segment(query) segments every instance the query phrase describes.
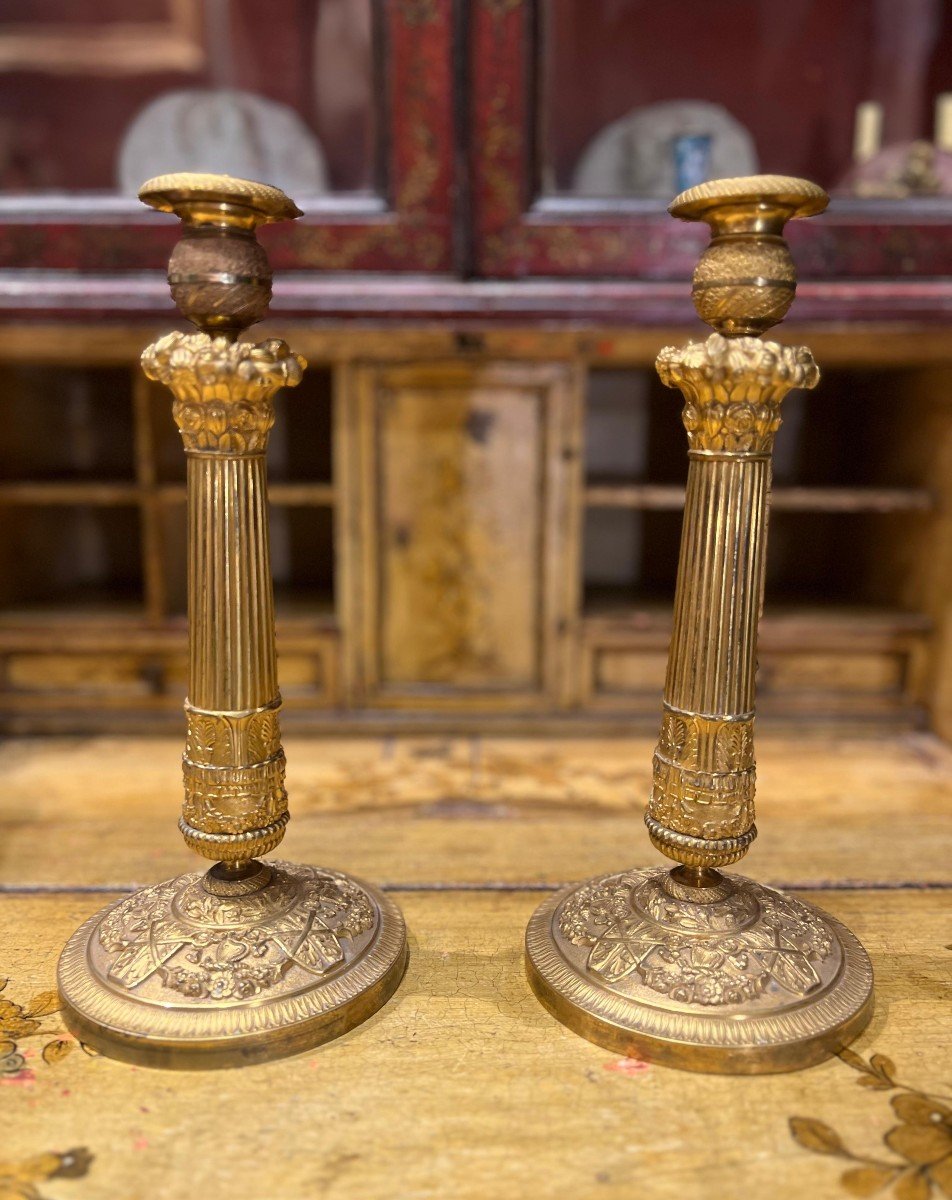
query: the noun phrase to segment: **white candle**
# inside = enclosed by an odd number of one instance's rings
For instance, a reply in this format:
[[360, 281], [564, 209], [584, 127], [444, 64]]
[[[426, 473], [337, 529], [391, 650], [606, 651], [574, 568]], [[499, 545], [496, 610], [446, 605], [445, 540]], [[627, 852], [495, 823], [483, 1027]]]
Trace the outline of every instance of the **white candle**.
[[860, 163], [867, 161], [878, 153], [881, 147], [883, 111], [881, 103], [873, 101], [859, 103], [856, 110], [853, 153], [854, 161]]
[[946, 152], [952, 152], [952, 93], [944, 93], [937, 96], [935, 110], [935, 131], [934, 138], [937, 148]]

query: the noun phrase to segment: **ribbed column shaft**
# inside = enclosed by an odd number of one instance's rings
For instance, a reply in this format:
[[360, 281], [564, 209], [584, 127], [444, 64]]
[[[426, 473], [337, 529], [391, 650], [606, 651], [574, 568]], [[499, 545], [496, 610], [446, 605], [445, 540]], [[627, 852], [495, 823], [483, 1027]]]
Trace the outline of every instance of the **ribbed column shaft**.
[[246, 455], [193, 452], [188, 453], [189, 651], [188, 739], [183, 762], [185, 797], [180, 828], [191, 846], [207, 856], [238, 862], [266, 851], [280, 841], [288, 816], [284, 781], [285, 759], [280, 741], [279, 712], [265, 456], [263, 450]]
[[203, 456], [193, 453], [188, 456], [189, 590], [190, 665], [189, 700], [197, 709], [235, 712], [259, 708], [276, 700], [278, 695], [265, 466], [264, 455], [241, 457]]
[[662, 732], [653, 762], [653, 789], [647, 812], [649, 834], [656, 846], [669, 856], [693, 866], [722, 865], [740, 858], [754, 836], [755, 767], [753, 745], [757, 629], [764, 587], [767, 509], [770, 474], [770, 454], [691, 450], [673, 623], [665, 688]]
[[173, 391], [173, 413], [187, 457], [189, 666], [188, 729], [183, 768], [185, 798], [179, 826], [187, 843], [204, 856], [239, 864], [276, 847], [289, 820], [280, 731], [265, 457], [268, 435], [274, 423], [274, 395], [280, 387], [299, 383], [305, 363], [280, 340], [256, 344], [197, 334], [171, 333], [143, 351], [145, 374], [166, 384]]
[[[694, 451], [690, 460], [675, 599], [674, 621], [665, 686], [665, 704], [674, 710], [728, 720], [753, 716], [755, 696], [756, 638], [764, 584], [767, 510], [770, 464], [768, 456], [718, 457]], [[697, 766], [715, 770], [715, 762], [709, 751]]]

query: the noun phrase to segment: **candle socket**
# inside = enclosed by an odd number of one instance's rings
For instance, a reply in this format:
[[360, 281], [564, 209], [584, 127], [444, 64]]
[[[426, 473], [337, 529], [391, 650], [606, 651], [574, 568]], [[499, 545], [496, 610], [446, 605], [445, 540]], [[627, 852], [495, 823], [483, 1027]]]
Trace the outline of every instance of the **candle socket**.
[[571, 887], [542, 903], [526, 932], [527, 976], [542, 1005], [577, 1033], [613, 1050], [699, 1071], [756, 1073], [800, 1069], [834, 1053], [862, 1030], [872, 1013], [872, 970], [861, 944], [843, 925], [811, 905], [720, 869], [741, 859], [756, 836], [754, 726], [757, 627], [763, 596], [771, 454], [783, 398], [791, 389], [815, 387], [820, 375], [808, 349], [759, 340], [758, 336], [784, 317], [795, 295], [795, 271], [782, 232], [786, 220], [822, 212], [828, 200], [821, 188], [802, 180], [772, 175], [708, 182], [679, 195], [669, 209], [674, 216], [708, 222], [713, 236], [694, 273], [693, 296], [698, 313], [715, 331], [706, 341], [660, 351], [656, 364], [662, 382], [683, 393], [689, 469], [662, 718], [645, 821], [651, 844], [679, 866], [613, 872]]
[[150, 1066], [215, 1067], [257, 1062], [304, 1050], [349, 1030], [384, 1004], [401, 980], [408, 953], [401, 912], [383, 893], [356, 878], [324, 868], [258, 860], [282, 842], [289, 817], [280, 729], [265, 456], [277, 390], [299, 384], [306, 363], [282, 341], [238, 342], [239, 334], [266, 313], [271, 295], [271, 271], [254, 233], [258, 225], [301, 215], [279, 189], [232, 177], [176, 174], [148, 181], [139, 194], [145, 203], [181, 217], [184, 233], [169, 262], [172, 297], [200, 332], [168, 334], [142, 352], [146, 376], [167, 385], [187, 460], [189, 667], [183, 808], [179, 828], [189, 847], [216, 865], [126, 896], [90, 919], [69, 940], [60, 961], [58, 980], [66, 1024], [83, 1042], [114, 1057]]

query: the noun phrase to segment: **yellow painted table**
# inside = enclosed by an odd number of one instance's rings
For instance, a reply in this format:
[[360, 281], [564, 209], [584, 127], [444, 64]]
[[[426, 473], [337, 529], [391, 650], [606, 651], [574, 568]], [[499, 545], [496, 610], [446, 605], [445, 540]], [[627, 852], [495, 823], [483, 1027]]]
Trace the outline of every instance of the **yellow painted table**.
[[411, 967], [396, 997], [377, 1016], [342, 1039], [296, 1059], [237, 1071], [177, 1074], [133, 1068], [89, 1055], [61, 1029], [53, 991], [56, 960], [67, 934], [115, 893], [193, 867], [174, 827], [180, 792], [177, 740], [71, 739], [9, 741], [0, 747], [3, 875], [0, 901], [0, 1110], [0, 1199], [152, 1200], [248, 1194], [281, 1200], [407, 1198], [689, 1198], [882, 1196], [905, 1200], [952, 1196], [952, 923], [950, 919], [952, 750], [924, 734], [855, 741], [763, 736], [759, 745], [761, 837], [744, 864], [756, 878], [798, 890], [850, 925], [869, 949], [877, 976], [876, 1016], [851, 1053], [800, 1074], [747, 1078], [690, 1075], [619, 1058], [571, 1035], [539, 1008], [523, 976], [522, 937], [527, 918], [545, 891], [583, 875], [656, 860], [639, 821], [652, 749], [649, 740], [558, 742], [473, 739], [303, 740], [287, 740], [293, 821], [285, 844], [288, 857], [349, 870], [385, 883], [403, 908], [410, 928]]

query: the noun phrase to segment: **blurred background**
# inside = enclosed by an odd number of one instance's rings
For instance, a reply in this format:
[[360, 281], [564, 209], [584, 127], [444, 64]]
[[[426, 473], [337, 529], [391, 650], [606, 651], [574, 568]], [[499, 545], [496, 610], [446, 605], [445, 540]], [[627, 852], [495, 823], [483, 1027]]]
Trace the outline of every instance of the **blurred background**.
[[282, 684], [289, 723], [320, 730], [608, 732], [657, 723], [677, 557], [686, 450], [677, 397], [657, 382], [652, 361], [663, 344], [706, 334], [692, 312], [689, 280], [706, 232], [671, 220], [664, 208], [678, 190], [716, 176], [771, 172], [808, 176], [832, 191], [829, 214], [789, 229], [801, 292], [778, 337], [811, 345], [825, 373], [817, 391], [788, 398], [777, 453], [760, 676], [762, 710], [774, 718], [952, 733], [952, 201], [952, 4], [939, 0], [737, 0], [716, 5], [693, 0], [144, 0], [4, 0], [0, 17], [0, 722], [7, 732], [178, 729], [185, 684], [184, 461], [166, 393], [141, 375], [137, 354], [154, 335], [180, 326], [163, 278], [176, 223], [142, 208], [134, 194], [145, 178], [171, 170], [223, 171], [283, 186], [306, 213], [298, 223], [262, 231], [277, 277], [272, 316], [259, 334], [285, 336], [311, 363], [303, 385], [282, 399], [269, 453]]

